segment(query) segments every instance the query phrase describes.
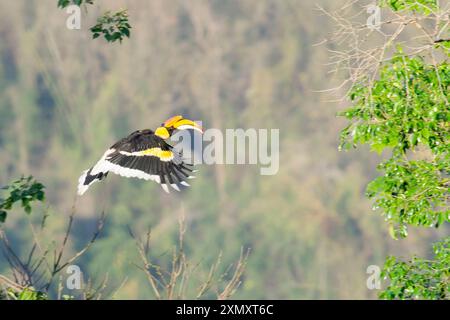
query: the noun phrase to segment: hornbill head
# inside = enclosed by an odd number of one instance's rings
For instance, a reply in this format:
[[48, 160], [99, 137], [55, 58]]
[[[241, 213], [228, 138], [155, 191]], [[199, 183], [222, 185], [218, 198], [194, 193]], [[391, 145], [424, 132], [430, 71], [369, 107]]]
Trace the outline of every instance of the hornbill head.
[[192, 129], [198, 131], [203, 134], [203, 130], [200, 125], [191, 120], [185, 119], [182, 116], [179, 115], [172, 117], [167, 120], [158, 127], [155, 131], [155, 135], [156, 135], [164, 139], [168, 139], [172, 134], [176, 130], [181, 130]]

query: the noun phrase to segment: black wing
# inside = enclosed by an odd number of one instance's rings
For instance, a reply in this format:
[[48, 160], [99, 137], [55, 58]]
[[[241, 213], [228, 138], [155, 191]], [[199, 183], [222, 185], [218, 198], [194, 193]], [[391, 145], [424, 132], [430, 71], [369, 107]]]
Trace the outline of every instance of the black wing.
[[191, 173], [193, 172], [192, 165], [185, 163], [181, 153], [180, 153], [162, 139], [154, 134], [152, 130], [140, 130], [133, 133], [113, 145], [104, 160], [109, 171], [125, 177], [134, 177], [147, 180], [153, 180], [160, 184], [167, 193], [169, 189], [168, 185], [179, 191], [181, 186], [189, 186], [186, 180], [192, 178]]

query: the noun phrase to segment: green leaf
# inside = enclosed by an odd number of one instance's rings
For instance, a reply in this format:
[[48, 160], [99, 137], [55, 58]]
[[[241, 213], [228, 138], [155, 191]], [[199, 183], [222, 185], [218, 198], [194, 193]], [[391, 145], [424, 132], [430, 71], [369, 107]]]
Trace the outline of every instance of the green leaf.
[[435, 227], [437, 228], [441, 225], [442, 225], [445, 220], [445, 218], [446, 214], [442, 212], [438, 214], [438, 221], [436, 222]]
[[7, 212], [3, 210], [0, 210], [0, 223], [4, 223], [6, 220], [7, 216]]
[[41, 202], [45, 200], [44, 185], [34, 180], [32, 176], [24, 177], [13, 182], [9, 185], [1, 189], [6, 191], [4, 192], [9, 192], [9, 196], [0, 200], [0, 208], [2, 213], [3, 219], [3, 223], [6, 218], [5, 212], [12, 209], [12, 207], [16, 202], [20, 202], [24, 210], [28, 214], [30, 214], [32, 210], [31, 204], [35, 201], [39, 201]]
[[30, 205], [26, 205], [25, 204], [24, 209], [27, 214], [30, 214], [31, 212], [31, 206]]
[[399, 239], [397, 238], [396, 233], [395, 226], [391, 223], [390, 225], [389, 223], [389, 233], [392, 239], [397, 240]]

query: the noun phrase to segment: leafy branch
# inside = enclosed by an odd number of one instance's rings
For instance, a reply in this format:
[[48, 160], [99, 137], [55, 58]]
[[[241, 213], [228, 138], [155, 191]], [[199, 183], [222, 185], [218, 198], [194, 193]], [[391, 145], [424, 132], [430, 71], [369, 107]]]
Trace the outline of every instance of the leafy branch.
[[4, 223], [7, 217], [8, 212], [7, 211], [11, 210], [13, 206], [16, 202], [20, 202], [22, 207], [27, 214], [30, 214], [32, 209], [31, 206], [32, 202], [37, 201], [43, 202], [45, 198], [44, 187], [41, 183], [37, 182], [31, 175], [27, 177], [22, 177], [19, 179], [6, 186], [1, 188], [7, 192], [8, 192], [9, 196], [4, 199], [0, 198], [0, 223]]
[[93, 34], [93, 39], [98, 38], [102, 33], [107, 42], [114, 42], [118, 40], [121, 43], [124, 37], [130, 37], [130, 31], [131, 27], [128, 21], [128, 14], [126, 10], [123, 10], [115, 13], [107, 12], [102, 16], [97, 19], [97, 24], [90, 29]]
[[[388, 223], [391, 238], [406, 237], [408, 225], [437, 228], [450, 220], [450, 106], [449, 102], [450, 72], [450, 47], [447, 39], [450, 32], [450, 8], [435, 0], [381, 0], [376, 3], [387, 10], [388, 19], [381, 22], [377, 30], [368, 25], [356, 25], [339, 12], [333, 13], [324, 12], [338, 24], [333, 41], [343, 46], [344, 50], [332, 50], [331, 64], [334, 68], [331, 72], [343, 71], [347, 75], [341, 85], [330, 90], [334, 92], [346, 87], [343, 99], [348, 98], [352, 105], [337, 115], [347, 118], [349, 123], [341, 132], [340, 149], [347, 150], [360, 144], [368, 144], [373, 152], [387, 152], [388, 158], [376, 167], [383, 173], [368, 185], [366, 195], [375, 200], [373, 209], [380, 209]], [[426, 260], [415, 257], [406, 262], [394, 257], [387, 257], [382, 275], [391, 283], [379, 296], [384, 299], [450, 299], [449, 272], [450, 258], [449, 251], [450, 237], [435, 245], [435, 260]], [[415, 37], [408, 37], [406, 27], [416, 30]], [[371, 41], [378, 44], [381, 36], [381, 45], [370, 45]]]
[[[386, 7], [390, 12], [382, 12], [387, 18], [376, 32], [366, 25], [356, 25], [339, 13], [327, 13], [339, 25], [333, 39], [347, 50], [332, 50], [331, 63], [334, 67], [333, 71], [342, 70], [347, 76], [343, 84], [335, 89], [339, 90], [344, 85], [350, 86], [345, 95], [352, 105], [337, 115], [347, 118], [349, 123], [340, 133], [340, 149], [347, 150], [360, 144], [366, 144], [377, 153], [387, 152], [391, 156], [377, 167], [383, 173], [368, 185], [366, 196], [375, 200], [374, 209], [381, 209], [389, 225], [392, 238], [407, 237], [407, 225], [437, 227], [450, 220], [450, 190], [448, 182], [450, 171], [450, 106], [449, 102], [450, 76], [449, 51], [444, 47], [436, 44], [436, 40], [445, 39], [450, 30], [450, 9], [439, 5], [435, 0], [412, 1], [408, 0], [384, 0], [377, 3], [382, 7]], [[418, 35], [410, 39], [404, 37], [406, 26], [415, 29]], [[381, 45], [369, 45], [369, 40], [383, 39]]]
[[402, 261], [395, 257], [388, 257], [383, 270], [382, 275], [390, 280], [389, 286], [380, 294], [380, 298], [385, 299], [450, 299], [450, 239], [448, 238], [434, 245], [434, 250], [435, 256], [432, 260], [428, 260], [417, 257], [413, 257], [410, 261]]

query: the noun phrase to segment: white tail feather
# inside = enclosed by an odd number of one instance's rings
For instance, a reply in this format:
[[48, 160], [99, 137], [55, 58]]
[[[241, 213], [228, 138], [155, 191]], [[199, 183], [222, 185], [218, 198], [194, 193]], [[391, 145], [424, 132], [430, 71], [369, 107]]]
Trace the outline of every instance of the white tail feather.
[[78, 195], [82, 195], [86, 192], [89, 187], [89, 185], [84, 185], [84, 182], [86, 178], [88, 170], [85, 170], [81, 176], [80, 177], [78, 181]]

